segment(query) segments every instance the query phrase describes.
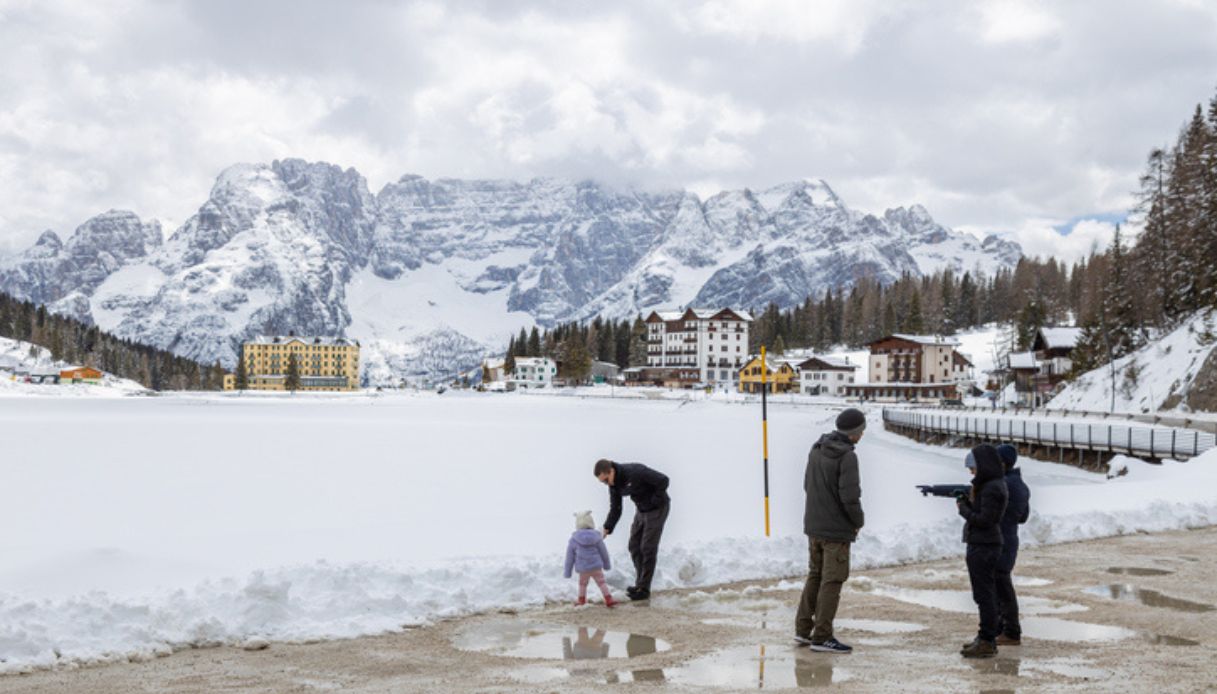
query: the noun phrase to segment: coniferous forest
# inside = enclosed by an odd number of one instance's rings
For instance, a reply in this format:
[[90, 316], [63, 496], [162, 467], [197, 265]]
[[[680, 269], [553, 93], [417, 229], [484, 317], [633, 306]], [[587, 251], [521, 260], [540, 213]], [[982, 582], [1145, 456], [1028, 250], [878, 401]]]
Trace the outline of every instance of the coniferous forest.
[[210, 367], [156, 348], [122, 339], [78, 320], [50, 313], [43, 306], [19, 300], [0, 291], [0, 337], [24, 341], [46, 348], [54, 359], [91, 367], [135, 381], [152, 390], [216, 390], [222, 388], [224, 370], [218, 363]]

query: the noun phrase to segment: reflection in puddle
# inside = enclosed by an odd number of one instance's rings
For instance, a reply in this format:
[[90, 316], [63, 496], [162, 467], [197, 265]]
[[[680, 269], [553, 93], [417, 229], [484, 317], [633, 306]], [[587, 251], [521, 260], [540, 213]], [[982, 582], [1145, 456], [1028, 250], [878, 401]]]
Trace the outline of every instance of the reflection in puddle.
[[1174, 636], [1157, 634], [1150, 637], [1149, 642], [1156, 645], [1179, 646], [1188, 647], [1201, 645], [1198, 641], [1188, 639]]
[[1172, 575], [1174, 571], [1162, 569], [1139, 567], [1111, 567], [1107, 569], [1108, 573], [1120, 575], [1129, 575], [1143, 577]]
[[1014, 575], [1011, 580], [1015, 586], [1022, 587], [1041, 587], [1053, 584], [1052, 580], [1044, 578]]
[[836, 665], [841, 656], [810, 653], [805, 649], [767, 645], [728, 648], [694, 660], [682, 666], [667, 671], [667, 680], [675, 684], [729, 688], [778, 689], [797, 687], [824, 687], [854, 679], [853, 673]]
[[543, 684], [575, 678], [585, 678], [607, 684], [651, 683], [667, 681], [663, 669], [644, 669], [629, 671], [614, 671], [606, 672], [569, 670], [558, 667], [525, 667], [508, 672], [506, 676], [517, 682], [529, 684]]
[[1117, 641], [1134, 637], [1136, 633], [1123, 627], [1079, 622], [1057, 618], [1028, 616], [1021, 619], [1021, 626], [1024, 637], [1034, 639], [1075, 643], [1088, 643]]
[[512, 621], [475, 625], [454, 637], [454, 645], [461, 650], [484, 652], [507, 657], [577, 660], [613, 658], [631, 658], [670, 650], [670, 644], [653, 637], [582, 627], [549, 626]]
[[[874, 594], [891, 598], [904, 602], [951, 612], [973, 613], [977, 610], [970, 591], [915, 589], [876, 584], [873, 589]], [[1051, 600], [1035, 596], [1019, 596], [1020, 613], [1032, 615], [1047, 614], [1061, 614], [1085, 611], [1089, 609], [1082, 605]]]
[[1167, 596], [1157, 591], [1139, 588], [1129, 584], [1110, 584], [1083, 589], [1088, 594], [1120, 601], [1135, 602], [1148, 606], [1194, 613], [1209, 612], [1217, 609], [1213, 605], [1195, 602], [1179, 598]]
[[664, 670], [660, 669], [646, 669], [640, 670], [607, 673], [605, 683], [610, 684], [635, 683], [662, 682], [666, 681]]

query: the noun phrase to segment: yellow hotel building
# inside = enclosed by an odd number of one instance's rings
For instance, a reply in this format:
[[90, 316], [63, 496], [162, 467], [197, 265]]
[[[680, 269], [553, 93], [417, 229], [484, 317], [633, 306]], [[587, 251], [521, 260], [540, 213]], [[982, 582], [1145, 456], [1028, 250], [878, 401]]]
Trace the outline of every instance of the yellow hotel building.
[[[244, 360], [249, 390], [285, 390], [288, 367], [291, 356], [295, 354], [300, 374], [300, 391], [353, 391], [359, 388], [359, 341], [338, 337], [260, 336], [244, 344], [241, 358]], [[224, 388], [229, 391], [235, 388], [235, 376], [230, 375], [225, 378]]]

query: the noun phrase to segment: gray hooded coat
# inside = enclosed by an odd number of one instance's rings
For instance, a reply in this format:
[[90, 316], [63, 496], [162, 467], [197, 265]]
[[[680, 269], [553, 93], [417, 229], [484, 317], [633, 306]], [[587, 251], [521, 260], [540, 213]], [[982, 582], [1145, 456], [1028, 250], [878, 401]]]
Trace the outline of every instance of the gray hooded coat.
[[860, 499], [861, 495], [858, 462], [853, 443], [844, 434], [835, 431], [824, 435], [814, 444], [809, 454], [804, 483], [806, 502], [804, 521], [805, 534], [823, 540], [839, 542], [853, 542], [864, 523], [864, 515]]

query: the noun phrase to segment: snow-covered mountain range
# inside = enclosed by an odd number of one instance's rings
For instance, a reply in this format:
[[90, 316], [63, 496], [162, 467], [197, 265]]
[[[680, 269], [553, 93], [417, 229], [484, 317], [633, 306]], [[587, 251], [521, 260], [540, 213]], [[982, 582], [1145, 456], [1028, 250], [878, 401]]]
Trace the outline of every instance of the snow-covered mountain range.
[[238, 164], [222, 172], [200, 210], [163, 242], [160, 225], [121, 211], [109, 211], [83, 223], [66, 242], [48, 230], [33, 247], [0, 262], [0, 289], [125, 336], [202, 361], [234, 366], [239, 342], [257, 333], [342, 334], [362, 340], [366, 380], [376, 382], [450, 374], [468, 366], [522, 328], [596, 316], [626, 317], [655, 308], [691, 305], [757, 307], [773, 302], [785, 307], [868, 275], [888, 280], [950, 267], [960, 270], [1014, 265], [1022, 253], [1017, 244], [994, 236], [983, 240], [939, 226], [920, 205], [886, 211], [881, 217], [849, 209], [824, 181], [806, 180], [759, 191], [727, 191], [703, 200], [686, 191], [648, 192], [610, 187], [596, 182], [537, 179], [526, 182], [438, 179], [405, 176], [374, 195], [356, 170], [292, 159], [257, 165]]

